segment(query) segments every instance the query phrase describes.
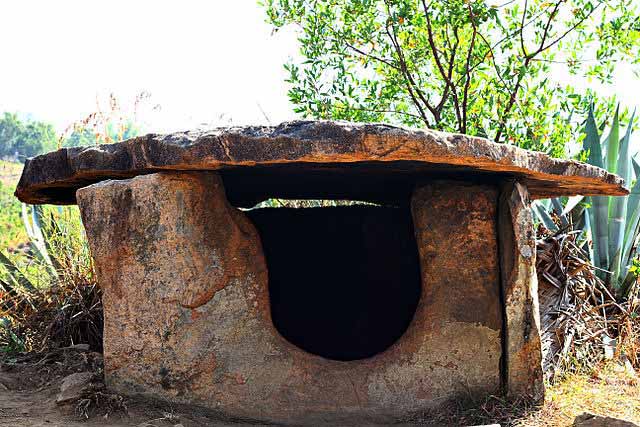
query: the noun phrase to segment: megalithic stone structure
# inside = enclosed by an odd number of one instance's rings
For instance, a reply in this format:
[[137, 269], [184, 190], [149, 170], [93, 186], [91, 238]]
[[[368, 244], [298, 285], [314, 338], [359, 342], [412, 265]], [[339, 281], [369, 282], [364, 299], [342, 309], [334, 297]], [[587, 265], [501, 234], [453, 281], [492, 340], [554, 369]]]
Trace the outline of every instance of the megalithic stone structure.
[[[454, 399], [500, 393], [539, 400], [544, 396], [535, 261], [535, 231], [530, 206], [531, 199], [568, 195], [627, 195], [622, 179], [598, 168], [468, 136], [374, 124], [298, 120], [275, 127], [248, 127], [148, 136], [96, 147], [63, 149], [28, 160], [15, 195], [26, 203], [78, 203], [104, 297], [104, 344], [106, 385], [120, 393], [149, 395], [167, 400], [202, 405], [227, 418], [249, 422], [305, 424], [395, 423]], [[270, 207], [261, 202], [272, 198], [324, 200], [311, 208]], [[338, 207], [326, 200], [351, 200]]]

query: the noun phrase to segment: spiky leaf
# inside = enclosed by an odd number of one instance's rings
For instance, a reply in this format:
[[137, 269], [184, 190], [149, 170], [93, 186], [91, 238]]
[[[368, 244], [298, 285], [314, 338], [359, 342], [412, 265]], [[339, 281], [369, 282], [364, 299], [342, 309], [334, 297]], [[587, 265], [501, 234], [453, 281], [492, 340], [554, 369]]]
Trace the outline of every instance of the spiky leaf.
[[[609, 238], [608, 227], [608, 197], [604, 196], [596, 196], [590, 198], [592, 207], [589, 211], [592, 234], [594, 258], [594, 264], [601, 269], [607, 270], [609, 266], [608, 242]], [[602, 148], [600, 144], [600, 137], [593, 113], [593, 106], [591, 106], [588, 115], [585, 126], [584, 148], [589, 151], [589, 163], [602, 168], [604, 165], [602, 154]]]

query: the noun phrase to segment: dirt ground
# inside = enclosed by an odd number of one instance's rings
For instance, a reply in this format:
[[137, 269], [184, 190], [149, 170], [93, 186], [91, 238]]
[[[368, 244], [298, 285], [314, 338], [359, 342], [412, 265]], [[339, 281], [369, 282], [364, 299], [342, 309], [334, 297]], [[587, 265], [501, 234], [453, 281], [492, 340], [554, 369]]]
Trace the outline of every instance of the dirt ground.
[[[38, 354], [25, 355], [14, 359], [0, 357], [0, 426], [25, 427], [95, 427], [99, 426], [130, 427], [154, 427], [177, 426], [182, 427], [244, 425], [220, 418], [202, 408], [183, 405], [172, 405], [165, 402], [155, 401], [139, 398], [125, 398], [109, 393], [101, 387], [102, 357], [97, 353], [64, 350], [46, 355]], [[63, 379], [70, 373], [92, 371], [96, 380], [96, 388], [86, 394], [82, 400], [63, 405], [57, 405], [56, 400]]]
[[[102, 358], [100, 354], [74, 349], [66, 349], [46, 354], [27, 354], [10, 358], [0, 356], [0, 426], [49, 427], [82, 427], [115, 426], [156, 427], [235, 426], [248, 424], [222, 418], [197, 406], [177, 405], [139, 398], [127, 398], [109, 393], [102, 385]], [[640, 391], [637, 374], [619, 369], [617, 365], [608, 365], [589, 375], [572, 375], [548, 388], [544, 405], [535, 407], [523, 402], [507, 402], [495, 397], [463, 407], [450, 407], [446, 413], [430, 414], [410, 418], [404, 425], [475, 425], [496, 423], [503, 426], [532, 427], [571, 426], [575, 417], [585, 412], [624, 419], [640, 424]], [[56, 400], [63, 378], [74, 372], [94, 372], [95, 386], [79, 400], [65, 405], [57, 405]]]

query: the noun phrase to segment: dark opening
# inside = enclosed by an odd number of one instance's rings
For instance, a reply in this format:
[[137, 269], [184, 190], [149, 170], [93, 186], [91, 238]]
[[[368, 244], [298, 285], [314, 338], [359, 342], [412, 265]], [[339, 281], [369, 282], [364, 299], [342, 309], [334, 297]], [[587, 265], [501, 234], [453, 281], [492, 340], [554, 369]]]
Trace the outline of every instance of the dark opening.
[[311, 208], [260, 208], [245, 212], [254, 223], [260, 235], [269, 271], [269, 288], [273, 323], [282, 336], [305, 351], [331, 359], [348, 361], [370, 357], [387, 349], [405, 332], [413, 317], [421, 294], [421, 283], [418, 256], [409, 207], [350, 206]]

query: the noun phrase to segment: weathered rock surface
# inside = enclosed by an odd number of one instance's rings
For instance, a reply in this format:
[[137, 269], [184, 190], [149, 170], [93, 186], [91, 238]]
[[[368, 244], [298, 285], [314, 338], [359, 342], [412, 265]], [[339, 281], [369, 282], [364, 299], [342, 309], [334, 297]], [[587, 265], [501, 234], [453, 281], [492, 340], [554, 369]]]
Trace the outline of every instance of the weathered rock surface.
[[583, 413], [577, 417], [574, 421], [573, 426], [578, 427], [638, 427], [638, 425], [634, 423], [620, 419], [615, 418], [611, 417], [606, 417], [592, 414], [588, 413]]
[[210, 172], [157, 173], [119, 181], [107, 181], [78, 190], [77, 196], [104, 297], [105, 317], [105, 377], [108, 386], [123, 394], [144, 393], [177, 401], [202, 404], [235, 419], [304, 424], [387, 423], [456, 397], [498, 392], [500, 385], [501, 317], [496, 226], [498, 192], [494, 186], [455, 183], [427, 185], [415, 191], [411, 206], [422, 271], [422, 296], [408, 330], [392, 346], [370, 358], [346, 362], [331, 360], [306, 353], [282, 338], [274, 328], [270, 316], [267, 270], [258, 233], [243, 213], [228, 204], [220, 177]]
[[510, 397], [528, 397], [541, 402], [544, 397], [544, 386], [542, 364], [542, 350], [540, 338], [540, 320], [538, 298], [538, 285], [535, 265], [536, 255], [536, 239], [533, 220], [527, 188], [517, 182], [506, 182], [502, 185], [499, 206], [498, 234], [500, 241], [501, 267], [505, 323], [504, 347], [505, 351], [504, 363], [506, 382], [506, 391]]
[[74, 373], [64, 378], [58, 395], [55, 402], [60, 405], [77, 401], [90, 391], [92, 387], [91, 381], [93, 377], [93, 372], [81, 372], [77, 373]]
[[[446, 386], [443, 390], [462, 391], [462, 381], [470, 390], [497, 391], [501, 383], [500, 360], [502, 353], [501, 341], [502, 311], [500, 300], [500, 284], [497, 234], [496, 236], [498, 190], [494, 186], [470, 184], [451, 181], [437, 181], [418, 188], [414, 193], [411, 203], [416, 238], [420, 259], [423, 286], [421, 300], [412, 324], [407, 332], [418, 331], [426, 336], [414, 339], [427, 348], [432, 357], [444, 358], [451, 369], [433, 370], [428, 376], [431, 383]], [[415, 376], [424, 376], [426, 371], [416, 368]]]
[[411, 190], [416, 175], [430, 174], [439, 178], [462, 173], [479, 174], [489, 179], [493, 176], [515, 176], [528, 187], [532, 198], [540, 198], [572, 194], [595, 195], [601, 194], [622, 195], [627, 193], [621, 178], [597, 167], [570, 160], [553, 159], [542, 153], [533, 152], [475, 137], [425, 130], [413, 130], [386, 125], [320, 121], [294, 121], [274, 127], [240, 127], [159, 135], [152, 134], [113, 144], [81, 148], [67, 148], [36, 157], [27, 162], [15, 195], [26, 203], [75, 204], [75, 192], [78, 188], [110, 178], [125, 178], [165, 170], [221, 170], [225, 181], [232, 181], [234, 185], [227, 185], [229, 199], [236, 205], [250, 206], [257, 201], [270, 197], [378, 199], [385, 200]]

